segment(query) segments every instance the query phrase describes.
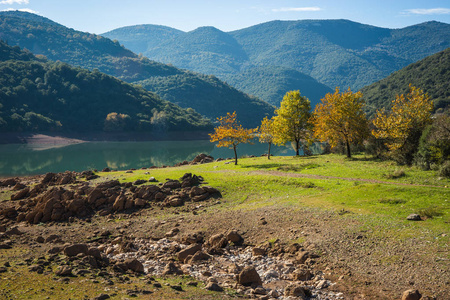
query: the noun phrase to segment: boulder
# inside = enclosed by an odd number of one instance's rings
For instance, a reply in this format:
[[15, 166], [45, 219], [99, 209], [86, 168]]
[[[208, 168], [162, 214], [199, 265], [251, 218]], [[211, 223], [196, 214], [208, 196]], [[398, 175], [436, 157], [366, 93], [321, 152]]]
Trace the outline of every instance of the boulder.
[[290, 296], [297, 297], [297, 299], [306, 299], [306, 297], [305, 288], [298, 284], [294, 283], [287, 286], [286, 287], [284, 292], [284, 296]]
[[266, 255], [266, 253], [265, 249], [257, 247], [254, 247], [252, 250], [252, 255], [255, 256], [262, 256]]
[[242, 244], [243, 240], [244, 240], [240, 234], [235, 230], [232, 230], [227, 233], [226, 237], [228, 241], [238, 245]]
[[27, 187], [27, 186], [19, 182], [15, 184], [13, 188], [14, 191], [21, 190]]
[[298, 281], [305, 281], [310, 280], [313, 276], [311, 272], [307, 269], [296, 269], [292, 274], [292, 276], [293, 280]]
[[120, 211], [124, 209], [125, 205], [125, 204], [127, 200], [126, 196], [123, 194], [119, 194], [121, 195], [117, 196], [115, 200], [113, 205], [113, 209], [116, 211]]
[[181, 183], [179, 181], [175, 180], [168, 180], [167, 182], [163, 184], [162, 188], [165, 189], [165, 188], [168, 189], [172, 190], [176, 189], [181, 188]]
[[58, 276], [73, 276], [72, 272], [72, 268], [71, 268], [68, 266], [60, 266], [56, 269], [55, 274]]
[[421, 219], [420, 215], [416, 214], [410, 214], [407, 218], [407, 220], [416, 221], [421, 221]]
[[237, 278], [237, 283], [246, 286], [262, 286], [262, 281], [254, 266], [247, 266], [237, 275], [236, 280]]
[[222, 234], [218, 234], [211, 236], [207, 242], [208, 247], [213, 250], [219, 250], [217, 249], [223, 248], [227, 246], [228, 242], [227, 238]]
[[202, 250], [202, 245], [200, 244], [193, 244], [184, 249], [179, 252], [178, 251], [177, 257], [179, 261], [184, 262], [184, 261], [189, 255], [193, 255], [198, 251]]
[[54, 173], [50, 173], [52, 172], [45, 174], [44, 178], [41, 180], [41, 184], [47, 184], [51, 182], [54, 178], [57, 175]]
[[145, 207], [147, 203], [147, 201], [143, 199], [139, 198], [136, 198], [134, 201], [134, 205], [137, 207]]
[[182, 275], [183, 273], [173, 262], [169, 262], [165, 267], [162, 273], [162, 275]]
[[299, 264], [304, 264], [309, 257], [310, 257], [310, 253], [307, 251], [302, 251], [298, 252], [298, 253], [296, 257], [296, 262]]
[[143, 184], [147, 182], [148, 181], [143, 179], [139, 179], [133, 182], [134, 185], [139, 185]]
[[124, 263], [125, 265], [128, 270], [131, 270], [137, 273], [144, 273], [144, 268], [143, 264], [136, 259], [127, 259]]
[[192, 199], [193, 197], [202, 195], [207, 194], [205, 190], [202, 188], [197, 186], [193, 186], [195, 187], [192, 187], [189, 194]]
[[19, 191], [15, 194], [11, 195], [11, 200], [19, 200], [27, 197], [30, 191], [29, 187], [25, 188]]
[[403, 292], [401, 300], [419, 300], [422, 296], [419, 292], [418, 290], [410, 289], [412, 290], [407, 290]]
[[81, 253], [87, 255], [88, 253], [88, 246], [85, 244], [73, 244], [75, 245], [71, 245], [64, 248], [64, 254], [71, 257], [71, 256], [75, 256]]
[[214, 291], [221, 292], [223, 291], [223, 288], [216, 283], [214, 282], [210, 282], [206, 285], [205, 289], [210, 291]]
[[186, 259], [187, 263], [191, 264], [199, 261], [206, 260], [210, 259], [212, 257], [206, 253], [202, 251], [197, 251], [194, 255], [190, 256]]
[[19, 182], [14, 178], [10, 178], [6, 179], [2, 181], [0, 181], [0, 186], [6, 187], [10, 186], [14, 186]]
[[165, 202], [166, 206], [176, 207], [185, 205], [184, 204], [183, 198], [182, 200], [179, 195], [173, 195], [168, 197], [167, 197], [164, 202]]

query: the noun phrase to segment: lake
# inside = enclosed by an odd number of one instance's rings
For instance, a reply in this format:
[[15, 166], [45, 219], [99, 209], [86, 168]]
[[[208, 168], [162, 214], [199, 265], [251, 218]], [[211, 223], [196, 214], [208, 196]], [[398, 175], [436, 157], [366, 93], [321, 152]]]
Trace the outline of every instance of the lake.
[[[61, 146], [55, 146], [32, 144], [8, 144], [0, 145], [0, 176], [3, 177], [41, 174], [49, 172], [80, 171], [92, 169], [100, 170], [106, 167], [117, 170], [138, 169], [144, 167], [172, 165], [185, 160], [191, 161], [199, 153], [209, 154], [215, 158], [229, 158], [234, 157], [233, 149], [219, 148], [207, 140], [196, 140], [194, 141], [158, 141], [136, 142], [90, 142]], [[238, 157], [245, 155], [254, 155], [259, 156], [267, 152], [267, 144], [254, 143], [256, 144], [242, 144], [237, 147]], [[271, 154], [279, 156], [296, 155], [290, 146], [282, 147], [272, 146]]]

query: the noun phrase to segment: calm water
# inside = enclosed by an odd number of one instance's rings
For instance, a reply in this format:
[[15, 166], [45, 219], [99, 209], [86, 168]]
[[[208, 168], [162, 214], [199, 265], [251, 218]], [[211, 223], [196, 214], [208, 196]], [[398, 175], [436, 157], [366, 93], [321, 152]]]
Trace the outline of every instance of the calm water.
[[[162, 141], [140, 142], [90, 142], [59, 147], [54, 147], [35, 145], [18, 144], [0, 145], [0, 177], [40, 174], [49, 172], [80, 171], [91, 169], [96, 169], [100, 170], [106, 167], [113, 169], [124, 170], [132, 168], [138, 169], [144, 167], [171, 165], [186, 160], [190, 161], [201, 152], [211, 155], [215, 158], [223, 158], [234, 157], [233, 150], [225, 148], [218, 148], [207, 140], [197, 141]], [[238, 146], [238, 156], [249, 155], [254, 155], [258, 156], [267, 152], [267, 145], [257, 143], [253, 145], [243, 144]], [[295, 155], [294, 151], [289, 147], [272, 147], [272, 155]]]

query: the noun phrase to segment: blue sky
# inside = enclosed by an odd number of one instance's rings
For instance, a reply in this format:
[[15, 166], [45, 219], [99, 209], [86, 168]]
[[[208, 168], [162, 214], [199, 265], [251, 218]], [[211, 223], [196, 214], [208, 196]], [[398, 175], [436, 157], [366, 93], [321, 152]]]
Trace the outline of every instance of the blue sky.
[[253, 0], [224, 0], [220, 1], [210, 0], [128, 0], [0, 0], [0, 10], [17, 9], [33, 12], [46, 17], [71, 28], [99, 34], [119, 27], [140, 24], [155, 24], [168, 26], [185, 31], [189, 31], [202, 26], [213, 26], [224, 31], [230, 31], [273, 20], [330, 19], [345, 19], [376, 26], [390, 28], [400, 28], [432, 20], [450, 23], [450, 0], [444, 0], [368, 0]]

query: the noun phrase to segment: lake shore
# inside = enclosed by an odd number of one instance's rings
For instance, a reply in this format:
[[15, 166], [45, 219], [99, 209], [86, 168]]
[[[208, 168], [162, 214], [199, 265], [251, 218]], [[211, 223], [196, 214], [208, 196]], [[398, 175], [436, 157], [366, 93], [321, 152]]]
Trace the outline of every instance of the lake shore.
[[209, 139], [208, 132], [204, 131], [198, 132], [183, 132], [177, 131], [175, 132], [152, 132], [148, 133], [138, 132], [100, 132], [78, 133], [45, 132], [33, 133], [28, 132], [20, 133], [0, 133], [0, 144], [30, 144], [53, 145], [67, 145], [95, 141], [122, 141], [126, 142], [133, 141], [164, 141], [177, 140], [181, 141], [194, 140], [205, 140]]

